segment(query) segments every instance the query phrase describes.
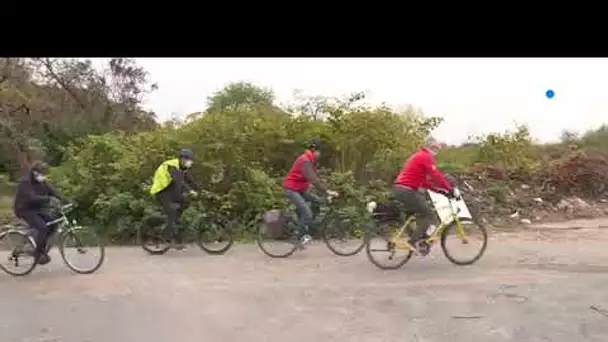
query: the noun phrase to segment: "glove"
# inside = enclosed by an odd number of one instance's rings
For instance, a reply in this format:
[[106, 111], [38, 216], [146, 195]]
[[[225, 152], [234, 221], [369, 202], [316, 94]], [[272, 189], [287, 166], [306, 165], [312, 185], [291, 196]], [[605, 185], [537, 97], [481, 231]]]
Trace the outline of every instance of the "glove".
[[453, 190], [449, 191], [444, 189], [440, 189], [442, 190], [436, 191], [449, 199], [454, 199], [455, 197]]
[[453, 189], [447, 193], [446, 196], [447, 197], [451, 200], [460, 200], [461, 198], [460, 194], [454, 189]]
[[327, 200], [330, 204], [332, 200], [332, 198], [337, 197], [339, 196], [338, 192], [330, 190], [327, 190]]

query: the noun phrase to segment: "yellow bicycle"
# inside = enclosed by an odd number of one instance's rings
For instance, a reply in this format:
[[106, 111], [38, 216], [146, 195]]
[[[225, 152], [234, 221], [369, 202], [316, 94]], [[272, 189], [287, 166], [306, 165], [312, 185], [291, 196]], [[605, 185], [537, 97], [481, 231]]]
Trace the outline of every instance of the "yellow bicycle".
[[[366, 252], [370, 261], [380, 269], [398, 269], [408, 262], [413, 254], [428, 254], [432, 245], [439, 240], [444, 254], [448, 260], [457, 265], [471, 265], [480, 259], [486, 250], [488, 237], [487, 231], [484, 224], [478, 220], [473, 219], [470, 215], [460, 215], [461, 209], [460, 201], [464, 204], [462, 197], [457, 200], [449, 199], [446, 208], [435, 208], [439, 210], [448, 210], [448, 215], [441, 220], [441, 224], [432, 232], [428, 236], [424, 241], [422, 250], [417, 250], [409, 241], [415, 225], [415, 216], [410, 212], [405, 211], [405, 221], [402, 225], [395, 227], [395, 223], [400, 224], [403, 220], [403, 216], [396, 203], [390, 203], [378, 206], [375, 202], [368, 203], [367, 209], [372, 214], [374, 223], [378, 225], [374, 235], [369, 237], [366, 243]], [[461, 251], [463, 246], [468, 246], [477, 241], [479, 245], [470, 257], [458, 257], [456, 253]], [[456, 236], [456, 241], [460, 243], [460, 248], [447, 246], [452, 236]], [[379, 256], [379, 251], [387, 254], [386, 262]], [[404, 252], [403, 257], [397, 258], [397, 252]]]

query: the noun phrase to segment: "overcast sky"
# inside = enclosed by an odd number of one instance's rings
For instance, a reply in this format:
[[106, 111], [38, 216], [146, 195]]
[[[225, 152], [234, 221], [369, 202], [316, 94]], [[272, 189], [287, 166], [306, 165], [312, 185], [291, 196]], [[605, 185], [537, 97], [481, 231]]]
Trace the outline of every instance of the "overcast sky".
[[[158, 83], [159, 89], [148, 98], [145, 105], [156, 112], [161, 121], [169, 118], [173, 113], [179, 116], [204, 109], [207, 97], [229, 83], [243, 80], [274, 89], [279, 103], [289, 101], [296, 88], [309, 95], [337, 96], [364, 90], [372, 103], [385, 103], [395, 106], [410, 104], [420, 108], [428, 115], [444, 116], [446, 120], [435, 133], [439, 139], [452, 143], [461, 142], [471, 134], [498, 131], [513, 127], [515, 122], [528, 124], [534, 136], [543, 141], [557, 139], [563, 129], [582, 130], [598, 126], [605, 122], [608, 111], [608, 59], [465, 59], [415, 58], [373, 59], [345, 58], [279, 58], [271, 59], [253, 58], [197, 59], [137, 58], [138, 63], [150, 72], [152, 80]], [[555, 97], [549, 100], [545, 94], [548, 89], [555, 90]]]

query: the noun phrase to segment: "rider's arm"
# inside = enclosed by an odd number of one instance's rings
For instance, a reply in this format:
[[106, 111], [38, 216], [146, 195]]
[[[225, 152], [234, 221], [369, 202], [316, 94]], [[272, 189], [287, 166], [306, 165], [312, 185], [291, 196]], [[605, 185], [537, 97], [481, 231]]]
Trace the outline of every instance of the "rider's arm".
[[428, 157], [423, 159], [424, 164], [428, 174], [431, 176], [431, 180], [433, 181], [433, 185], [441, 189], [447, 190], [449, 192], [454, 191], [452, 186], [441, 172], [436, 166], [432, 158]]
[[181, 189], [184, 187], [188, 188], [190, 191], [189, 185], [184, 183], [184, 176], [182, 172], [177, 168], [172, 166], [168, 166], [168, 170], [172, 180], [175, 184], [177, 187], [177, 189]]
[[63, 202], [67, 202], [68, 200], [59, 193], [59, 191], [49, 184], [47, 182], [46, 186], [48, 187], [48, 191], [51, 197], [54, 197], [58, 199]]
[[[170, 166], [168, 168], [171, 177], [173, 181], [177, 185], [179, 189], [186, 187], [189, 191], [198, 189], [198, 184], [197, 186], [194, 182], [190, 182], [191, 179], [187, 173], [181, 171], [177, 168]], [[201, 190], [196, 190], [199, 191]]]
[[23, 203], [27, 206], [32, 205], [38, 205], [47, 203], [50, 199], [50, 196], [37, 195], [34, 191], [31, 185], [27, 182], [19, 182], [17, 186], [17, 197], [20, 193]]
[[321, 180], [318, 176], [314, 168], [312, 161], [308, 160], [307, 160], [303, 162], [302, 167], [302, 173], [307, 180], [312, 183], [314, 187], [321, 191], [325, 193], [327, 192], [327, 187]]
[[184, 172], [184, 178], [185, 182], [189, 188], [190, 189], [199, 192], [203, 189], [202, 188], [191, 176], [189, 172]]

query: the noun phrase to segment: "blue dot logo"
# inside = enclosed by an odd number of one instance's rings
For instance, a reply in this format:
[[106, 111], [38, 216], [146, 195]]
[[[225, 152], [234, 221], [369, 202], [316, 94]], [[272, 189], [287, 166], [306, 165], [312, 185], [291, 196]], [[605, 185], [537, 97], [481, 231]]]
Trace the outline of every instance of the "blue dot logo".
[[548, 99], [552, 99], [555, 96], [555, 92], [552, 90], [550, 89], [546, 91], [546, 96]]

